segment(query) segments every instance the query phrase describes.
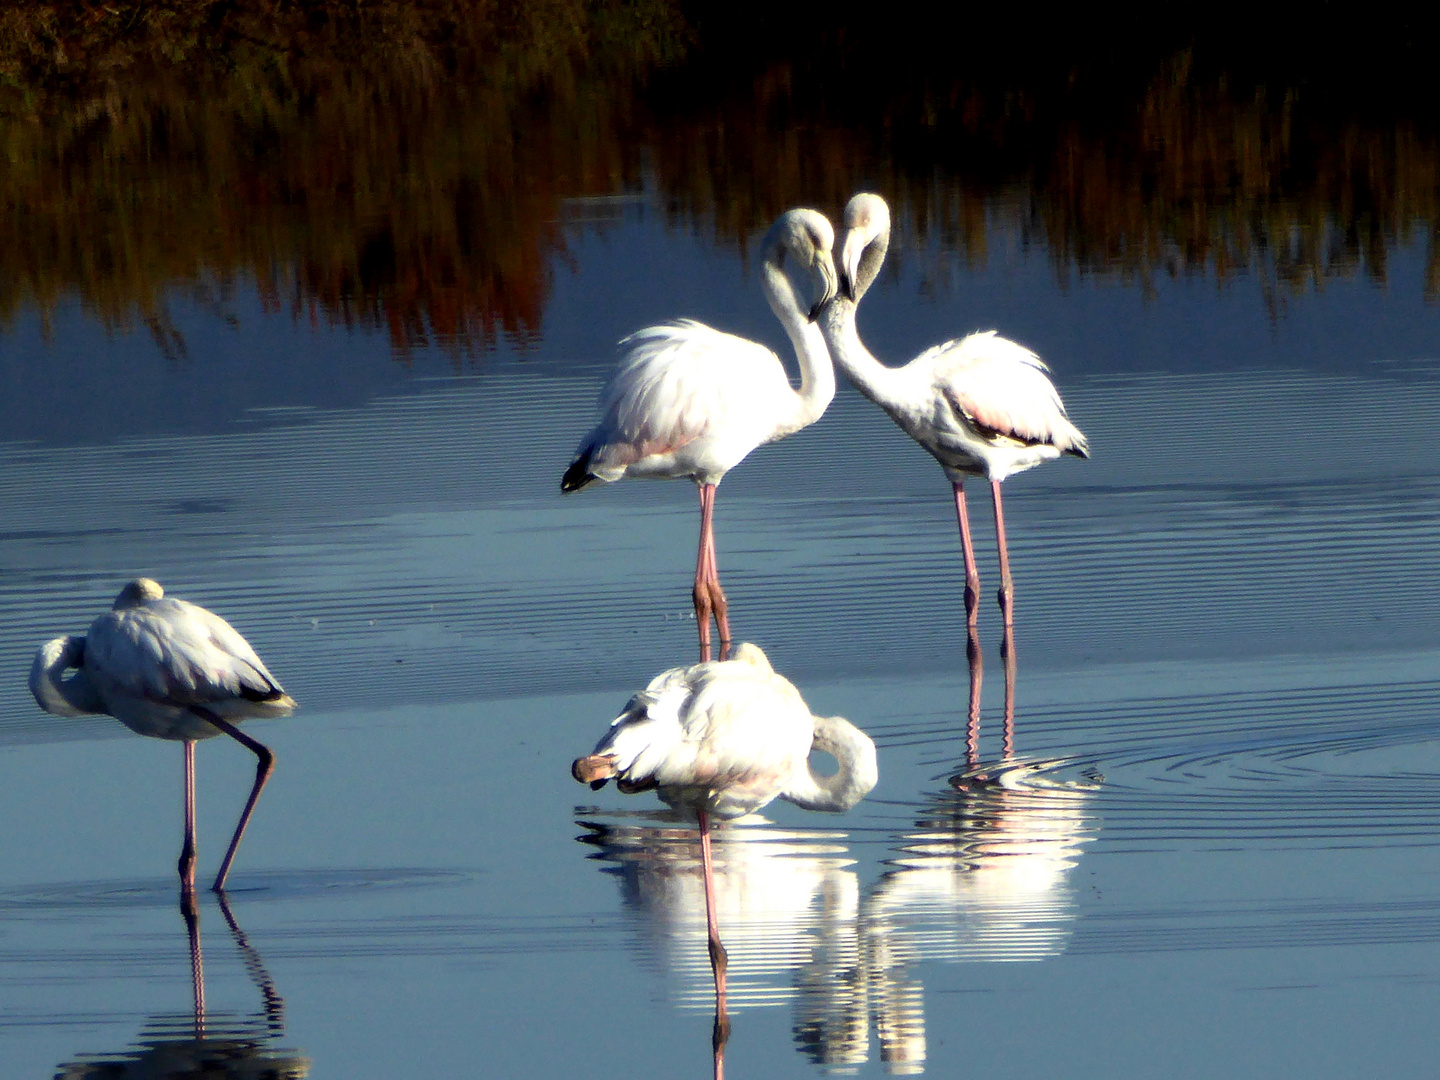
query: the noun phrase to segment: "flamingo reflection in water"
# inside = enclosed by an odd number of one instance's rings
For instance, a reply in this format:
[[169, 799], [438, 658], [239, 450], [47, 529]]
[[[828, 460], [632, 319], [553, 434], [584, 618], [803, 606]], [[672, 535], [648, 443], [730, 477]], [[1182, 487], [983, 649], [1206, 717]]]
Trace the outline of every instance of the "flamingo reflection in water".
[[958, 774], [947, 789], [926, 798], [913, 830], [902, 835], [885, 874], [865, 899], [867, 945], [873, 969], [886, 974], [882, 987], [902, 1001], [888, 1007], [898, 1022], [884, 1043], [892, 1073], [922, 1072], [926, 1049], [921, 997], [909, 974], [920, 963], [1037, 962], [1062, 954], [1077, 910], [1070, 877], [1086, 845], [1096, 836], [1088, 800], [1096, 785], [1085, 780], [1057, 780], [1052, 771], [1061, 763], [1010, 761]]
[[[712, 836], [711, 861], [718, 921], [724, 926], [727, 957], [727, 1008], [731, 1010], [769, 1006], [788, 996], [778, 986], [812, 961], [818, 937], [853, 946], [853, 928], [859, 905], [859, 885], [843, 831], [778, 829], [755, 813]], [[588, 831], [579, 839], [598, 849], [593, 856], [619, 884], [625, 909], [638, 918], [643, 954], [663, 974], [672, 971], [678, 980], [677, 997], [683, 1009], [708, 1007], [712, 1001], [711, 974], [700, 947], [708, 935], [703, 862], [694, 831], [677, 827], [678, 813], [606, 814], [596, 808], [576, 823]]]
[[259, 954], [237, 923], [222, 892], [216, 899], [246, 968], [261, 997], [262, 1010], [249, 1015], [207, 1012], [199, 911], [193, 892], [182, 894], [181, 909], [188, 929], [193, 993], [193, 1013], [154, 1017], [131, 1047], [119, 1054], [87, 1054], [60, 1066], [55, 1080], [272, 1080], [300, 1080], [309, 1075], [311, 1063], [306, 1056], [275, 1044], [285, 1032], [284, 1003]]
[[[939, 792], [926, 796], [915, 809], [914, 827], [898, 833], [883, 874], [868, 890], [860, 887], [844, 832], [776, 829], [754, 816], [716, 834], [710, 850], [712, 889], [731, 955], [730, 1005], [739, 1010], [793, 1002], [796, 1048], [818, 1065], [844, 1070], [870, 1060], [873, 1033], [885, 1071], [898, 1076], [923, 1073], [927, 1054], [921, 963], [1038, 962], [1063, 952], [1077, 911], [1070, 876], [1095, 832], [1088, 804], [1094, 782], [1064, 778], [1060, 762], [1015, 760], [1013, 724], [1007, 724], [1005, 757], [985, 764], [967, 751], [964, 765]], [[691, 835], [671, 825], [635, 822], [638, 815], [609, 815], [592, 808], [580, 822], [597, 858], [621, 885], [623, 903], [640, 919], [649, 954], [679, 975], [681, 1007], [701, 1005], [704, 966], [693, 959], [706, 924], [705, 866]], [[973, 668], [975, 710], [972, 737], [978, 747], [979, 669]], [[1013, 679], [1007, 679], [1007, 698], [1013, 710]]]
[[[720, 831], [712, 841], [712, 873], [720, 920], [725, 925], [730, 961], [729, 1010], [792, 1005], [795, 1045], [812, 1062], [835, 1069], [862, 1065], [876, 1052], [891, 1075], [922, 1073], [927, 1059], [921, 963], [1036, 962], [1062, 953], [1076, 912], [1070, 876], [1094, 830], [1087, 806], [1090, 786], [1051, 778], [1043, 762], [1006, 767], [1002, 762], [922, 800], [914, 829], [900, 834], [880, 880], [863, 890], [843, 832], [775, 828], [756, 816]], [[590, 812], [578, 822], [588, 831], [581, 838], [620, 885], [624, 906], [641, 922], [644, 955], [674, 972], [682, 1009], [707, 1005], [709, 974], [695, 950], [705, 934], [704, 869], [693, 835], [668, 824]]]
[[[717, 1078], [723, 1071], [722, 1050], [726, 1032], [726, 953], [720, 939], [711, 849], [710, 818], [742, 818], [779, 797], [809, 810], [840, 812], [855, 806], [874, 786], [878, 778], [874, 742], [843, 718], [813, 716], [793, 684], [775, 672], [761, 648], [742, 642], [729, 660], [705, 662], [664, 671], [633, 697], [591, 754], [574, 761], [571, 775], [597, 789], [612, 777], [624, 793], [654, 789], [665, 804], [695, 813], [699, 829], [709, 951], [716, 992], [715, 1066]], [[808, 760], [813, 749], [834, 756], [839, 769], [828, 777], [815, 770]]]
[[[699, 487], [701, 522], [693, 595], [702, 660], [710, 659], [710, 617], [716, 620], [724, 660], [730, 644], [727, 601], [720, 584], [713, 529], [713, 509], [717, 486], [725, 475], [758, 446], [781, 439], [819, 420], [836, 393], [834, 370], [813, 313], [835, 294], [834, 231], [827, 218], [813, 210], [792, 209], [780, 216], [762, 242], [760, 280], [768, 302], [792, 342], [800, 369], [801, 388], [795, 391], [778, 357], [767, 347], [690, 320], [644, 328], [620, 342], [627, 351], [599, 399], [600, 421], [581, 441], [560, 485], [563, 492], [574, 492], [597, 480], [612, 482], [627, 476], [690, 479]], [[810, 278], [815, 303], [803, 302], [786, 272], [787, 255]]]
[[86, 635], [55, 638], [40, 648], [31, 667], [30, 689], [38, 704], [49, 713], [70, 717], [107, 713], [140, 735], [183, 742], [185, 839], [178, 867], [184, 892], [193, 892], [196, 853], [194, 748], [196, 741], [227, 734], [257, 755], [256, 779], [212, 888], [221, 892], [255, 805], [273, 767], [273, 752], [235, 726], [245, 719], [287, 716], [297, 706], [242, 636], [218, 616], [194, 604], [166, 597], [160, 584], [142, 577], [125, 585], [110, 610], [95, 619]]
[[926, 1052], [922, 997], [910, 974], [920, 962], [1037, 962], [1063, 953], [1077, 911], [1069, 876], [1095, 833], [1087, 802], [1098, 786], [1093, 777], [1061, 779], [1065, 762], [1058, 760], [1023, 760], [1015, 757], [1015, 698], [1017, 671], [1012, 626], [1006, 625], [1000, 644], [1005, 673], [1002, 758], [985, 764], [980, 757], [981, 699], [983, 660], [977, 629], [968, 629], [970, 691], [964, 766], [923, 802], [914, 829], [901, 835], [885, 874], [866, 897], [867, 941], [879, 992], [895, 999], [884, 1012], [896, 1019], [887, 1037], [882, 1030], [882, 1052], [892, 1073], [922, 1073]]
[[1006, 626], [1013, 623], [1014, 595], [1001, 497], [1001, 483], [1009, 476], [1065, 454], [1088, 457], [1087, 439], [1071, 421], [1042, 361], [1032, 351], [989, 330], [934, 346], [900, 368], [889, 368], [874, 357], [859, 339], [855, 324], [857, 304], [877, 276], [888, 248], [891, 222], [888, 206], [880, 196], [861, 192], [846, 206], [841, 244], [839, 291], [819, 319], [834, 362], [857, 388], [938, 461], [951, 481], [965, 562], [967, 624], [978, 622], [979, 575], [973, 548], [964, 489], [966, 476], [980, 476], [990, 480], [1001, 577], [999, 601]]

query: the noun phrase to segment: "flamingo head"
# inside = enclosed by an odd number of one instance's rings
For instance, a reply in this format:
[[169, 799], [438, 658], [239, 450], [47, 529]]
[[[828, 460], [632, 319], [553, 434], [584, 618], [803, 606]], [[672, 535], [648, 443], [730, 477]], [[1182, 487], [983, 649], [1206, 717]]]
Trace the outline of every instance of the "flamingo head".
[[832, 252], [835, 240], [833, 227], [824, 215], [812, 209], [798, 208], [786, 211], [773, 225], [764, 242], [764, 258], [778, 269], [783, 269], [785, 254], [789, 254], [811, 279], [816, 291], [808, 315], [812, 322], [824, 304], [835, 295], [837, 277]]
[[891, 225], [889, 209], [884, 199], [875, 194], [862, 192], [852, 197], [845, 209], [841, 248], [839, 293], [846, 298], [857, 302], [877, 276], [888, 247]]

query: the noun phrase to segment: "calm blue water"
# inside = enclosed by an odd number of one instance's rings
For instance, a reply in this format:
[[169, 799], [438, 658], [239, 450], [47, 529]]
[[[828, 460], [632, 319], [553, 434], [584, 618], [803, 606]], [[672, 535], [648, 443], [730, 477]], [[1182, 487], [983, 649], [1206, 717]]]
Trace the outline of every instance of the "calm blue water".
[[[1016, 753], [1028, 767], [962, 792], [967, 687], [959, 546], [943, 474], [887, 420], [846, 389], [820, 425], [756, 454], [725, 481], [716, 504], [720, 557], [737, 633], [761, 644], [817, 712], [847, 715], [880, 743], [881, 785], [856, 811], [831, 818], [776, 805], [717, 842], [721, 922], [732, 956], [732, 1077], [907, 1073], [1101, 1077], [1418, 1075], [1433, 1067], [1440, 988], [1440, 603], [1434, 587], [1440, 505], [1440, 309], [1422, 300], [1423, 250], [1396, 250], [1387, 287], [1345, 280], [1271, 310], [1253, 279], [1059, 283], [1048, 258], [997, 233], [988, 263], [950, 269], [949, 289], [928, 288], [939, 253], [910, 252], [862, 306], [861, 333], [892, 362], [955, 333], [995, 326], [1044, 355], [1094, 453], [1018, 476], [1005, 489], [1017, 589]], [[62, 311], [49, 341], [25, 318], [0, 340], [0, 609], [0, 1054], [6, 1076], [85, 1075], [75, 1061], [182, 1061], [194, 1034], [190, 947], [172, 876], [180, 838], [180, 751], [104, 721], [59, 721], [37, 711], [24, 686], [32, 651], [51, 635], [80, 632], [130, 577], [144, 573], [231, 620], [303, 705], [293, 719], [251, 726], [279, 757], [231, 880], [236, 935], [211, 897], [200, 908], [207, 1013], [232, 1058], [317, 1077], [702, 1074], [710, 1069], [711, 996], [694, 832], [648, 797], [588, 792], [567, 773], [637, 686], [693, 654], [694, 491], [638, 480], [562, 500], [557, 483], [624, 332], [659, 318], [688, 314], [781, 346], [783, 340], [741, 259], [634, 211], [601, 235], [573, 225], [539, 342], [466, 360], [438, 348], [397, 364], [383, 335], [319, 328], [264, 312], [245, 286], [220, 307], [172, 303], [188, 354], [166, 360], [145, 335], [106, 334], [81, 310]], [[215, 739], [199, 749], [201, 870], [214, 866], [250, 781], [250, 755]], [[1003, 681], [997, 611], [986, 599], [982, 762], [998, 759]], [[984, 595], [996, 584], [985, 494], [975, 491]]]

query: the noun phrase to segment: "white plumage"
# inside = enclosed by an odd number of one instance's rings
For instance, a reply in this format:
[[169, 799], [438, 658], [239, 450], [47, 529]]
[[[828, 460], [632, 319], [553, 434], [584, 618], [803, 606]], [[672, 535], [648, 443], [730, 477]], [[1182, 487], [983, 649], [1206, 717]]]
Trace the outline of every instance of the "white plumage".
[[40, 707], [61, 717], [107, 713], [142, 735], [185, 743], [186, 839], [179, 868], [186, 889], [193, 889], [194, 835], [193, 742], [226, 733], [258, 755], [257, 778], [213, 888], [221, 890], [253, 807], [274, 763], [271, 751], [233, 726], [243, 720], [287, 716], [296, 705], [241, 635], [219, 616], [188, 602], [167, 598], [158, 582], [142, 578], [126, 584], [109, 611], [95, 619], [86, 635], [56, 638], [40, 648], [31, 667], [30, 689]]
[[901, 368], [890, 368], [879, 362], [861, 342], [855, 328], [856, 306], [878, 273], [888, 246], [891, 219], [885, 201], [876, 195], [861, 192], [847, 204], [841, 247], [841, 289], [822, 316], [824, 334], [833, 359], [855, 386], [940, 463], [952, 483], [966, 564], [968, 621], [973, 627], [977, 616], [979, 582], [970, 535], [963, 485], [966, 476], [983, 476], [991, 482], [1002, 578], [1000, 601], [1007, 627], [1013, 622], [1013, 596], [999, 484], [1009, 476], [1067, 453], [1087, 458], [1089, 446], [1082, 432], [1072, 423], [1042, 361], [1034, 352], [989, 330], [932, 347]]
[[910, 416], [918, 409], [923, 421], [904, 428], [941, 463], [953, 481], [968, 473], [996, 481], [1066, 453], [1086, 450], [1084, 435], [1069, 421], [1060, 396], [1046, 374], [1048, 367], [1030, 350], [991, 331], [974, 333], [927, 349], [902, 369], [915, 383], [915, 393], [903, 415]]
[[[873, 787], [877, 776], [873, 742], [845, 719], [813, 716], [795, 686], [774, 671], [760, 647], [743, 642], [728, 661], [705, 662], [664, 671], [630, 701], [589, 757], [576, 762], [577, 777], [587, 762], [606, 761], [600, 772], [582, 777], [591, 781], [614, 775], [629, 789], [654, 788], [665, 803], [729, 820], [754, 811], [778, 797], [810, 809], [837, 811], [849, 809]], [[827, 778], [814, 772], [808, 763], [812, 746], [834, 755], [841, 764], [839, 772]]]
[[629, 476], [694, 479], [698, 483], [715, 484], [753, 449], [804, 427], [808, 417], [776, 354], [763, 345], [688, 319], [642, 329], [620, 342], [627, 351], [600, 399], [601, 420], [576, 455], [588, 456], [587, 469], [594, 478], [610, 482]]
[[[797, 208], [781, 215], [762, 243], [761, 282], [770, 305], [791, 339], [800, 369], [801, 387], [794, 389], [778, 356], [765, 346], [688, 319], [641, 329], [620, 342], [626, 353], [599, 398], [599, 422], [582, 440], [561, 482], [562, 492], [577, 491], [595, 480], [614, 482], [626, 476], [690, 479], [700, 488], [701, 529], [693, 594], [703, 656], [708, 657], [710, 615], [715, 615], [723, 648], [729, 644], [728, 607], [719, 580], [712, 521], [714, 491], [724, 475], [758, 446], [781, 438], [817, 421], [833, 399], [836, 380], [822, 334], [809, 315], [834, 294], [833, 229], [822, 214]], [[810, 279], [815, 289], [815, 304], [803, 304], [784, 268], [788, 255]]]
[[[717, 1017], [724, 1017], [726, 956], [719, 934], [708, 817], [737, 818], [780, 797], [808, 809], [840, 812], [851, 808], [873, 788], [878, 778], [874, 742], [845, 719], [814, 717], [793, 685], [773, 670], [762, 649], [742, 642], [729, 660], [707, 662], [666, 670], [632, 698], [591, 754], [572, 763], [572, 776], [597, 788], [613, 777], [624, 792], [655, 789], [663, 802], [695, 812], [699, 824], [711, 960], [716, 981]], [[840, 768], [831, 776], [820, 775], [808, 763], [812, 748], [833, 755]]]
[[223, 732], [194, 713], [190, 707], [200, 705], [231, 721], [287, 715], [295, 706], [246, 640], [224, 620], [196, 604], [164, 597], [157, 584], [141, 579], [128, 585], [111, 610], [94, 620], [83, 640], [83, 657], [74, 678], [88, 680], [101, 707], [83, 710], [111, 714], [138, 734], [173, 740], [195, 740], [216, 737]]

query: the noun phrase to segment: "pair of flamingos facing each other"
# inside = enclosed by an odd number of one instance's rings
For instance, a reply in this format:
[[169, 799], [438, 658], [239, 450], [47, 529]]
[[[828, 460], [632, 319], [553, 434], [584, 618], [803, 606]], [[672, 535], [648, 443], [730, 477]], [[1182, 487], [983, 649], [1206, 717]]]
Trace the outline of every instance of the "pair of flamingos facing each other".
[[[890, 213], [882, 197], [861, 192], [846, 206], [838, 276], [832, 254], [835, 233], [826, 217], [810, 209], [793, 209], [780, 216], [761, 244], [761, 283], [768, 301], [793, 344], [802, 378], [796, 392], [776, 354], [762, 345], [689, 320], [644, 328], [621, 342], [627, 351], [599, 399], [600, 421], [581, 441], [560, 485], [571, 493], [596, 480], [612, 482], [627, 476], [692, 479], [700, 491], [701, 525], [693, 593], [702, 660], [710, 656], [710, 616], [717, 621], [722, 659], [730, 642], [728, 605], [719, 580], [713, 529], [714, 493], [723, 476], [759, 445], [778, 440], [818, 421], [834, 397], [837, 365], [855, 386], [938, 461], [951, 481], [964, 554], [967, 624], [976, 626], [980, 585], [963, 487], [966, 476], [984, 476], [991, 484], [1001, 578], [999, 600], [1006, 628], [1013, 625], [1013, 598], [1000, 485], [1008, 476], [1065, 454], [1088, 457], [1087, 438], [1070, 420], [1044, 365], [1035, 353], [990, 331], [935, 345], [899, 369], [885, 366], [860, 342], [855, 323], [858, 302], [877, 277], [890, 242]], [[815, 303], [803, 305], [786, 268], [787, 255], [811, 281]]]

